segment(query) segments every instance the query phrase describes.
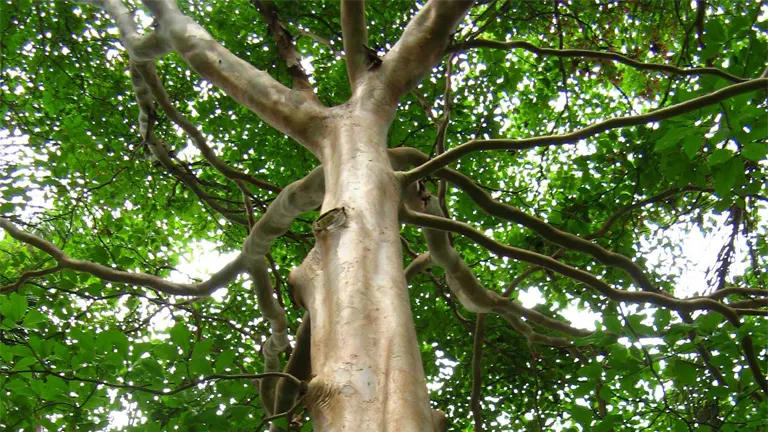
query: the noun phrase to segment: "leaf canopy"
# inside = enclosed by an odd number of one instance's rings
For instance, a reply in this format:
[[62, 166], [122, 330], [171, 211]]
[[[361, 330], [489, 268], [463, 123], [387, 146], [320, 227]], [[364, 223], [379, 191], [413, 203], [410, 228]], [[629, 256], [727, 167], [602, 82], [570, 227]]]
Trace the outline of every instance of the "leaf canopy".
[[[199, 200], [175, 175], [147, 158], [139, 133], [127, 55], [111, 19], [98, 9], [63, 1], [3, 0], [0, 4], [0, 214], [64, 249], [70, 256], [116, 268], [185, 279], [173, 270], [204, 252], [207, 257], [238, 251], [248, 231]], [[718, 0], [703, 2], [479, 1], [456, 33], [449, 101], [444, 100], [449, 55], [418, 88], [404, 98], [389, 133], [389, 147], [411, 146], [434, 156], [439, 121], [450, 103], [446, 149], [474, 139], [529, 137], [569, 132], [612, 117], [634, 115], [708, 94], [731, 83], [721, 76], [704, 73], [690, 76], [647, 70], [599, 57], [538, 55], [526, 49], [465, 48], [461, 40], [525, 41], [539, 47], [617, 53], [639, 62], [689, 68], [714, 68], [745, 79], [761, 76], [768, 57], [767, 11], [757, 2]], [[105, 430], [127, 416], [126, 430], [249, 430], [265, 416], [251, 380], [206, 379], [217, 374], [256, 374], [264, 368], [259, 353], [268, 331], [247, 281], [239, 279], [213, 298], [184, 302], [151, 290], [106, 282], [87, 274], [66, 270], [27, 281], [21, 289], [0, 296], [0, 429]], [[598, 231], [615, 216], [594, 242], [641, 264], [662, 291], [684, 298], [727, 286], [766, 289], [768, 252], [766, 216], [768, 132], [765, 92], [752, 92], [660, 122], [614, 130], [575, 143], [520, 151], [473, 152], [453, 165], [494, 197], [582, 238]], [[531, 344], [495, 314], [487, 317], [483, 358], [482, 404], [485, 430], [695, 430], [750, 431], [768, 427], [768, 408], [738, 340], [749, 334], [764, 369], [768, 330], [763, 316], [744, 316], [738, 329], [717, 313], [695, 313], [687, 323], [674, 310], [613, 302], [574, 280], [539, 269], [520, 282], [512, 296], [542, 295], [534, 310], [556, 318], [565, 310], [582, 309], [575, 326], [598, 329], [594, 335], [577, 342], [585, 356], [577, 358], [564, 349]], [[199, 127], [221, 160], [259, 179], [281, 188], [304, 176], [318, 164], [311, 154], [196, 75], [175, 53], [157, 59], [158, 72], [176, 107]], [[411, 280], [410, 296], [433, 406], [447, 412], [451, 430], [470, 430], [474, 318], [447, 289], [443, 272], [436, 268]], [[279, 17], [293, 37], [321, 101], [329, 106], [343, 103], [351, 96], [343, 59], [338, 1], [278, 1]], [[292, 79], [257, 11], [249, 1], [181, 1], [179, 6], [231, 51], [289, 86]], [[185, 135], [160, 112], [155, 128], [183, 167], [232, 218], [245, 219], [241, 191], [207, 164]], [[561, 249], [523, 226], [486, 215], [465, 193], [449, 186], [445, 202], [452, 218], [469, 223], [499, 242], [553, 256]], [[302, 216], [271, 248], [272, 272], [294, 333], [302, 315], [286, 288], [287, 275], [310, 251], [313, 213]], [[369, 1], [366, 8], [371, 46], [382, 55], [392, 47], [418, 7], [409, 1]], [[458, 235], [454, 245], [484, 285], [500, 293], [530, 265], [496, 256]], [[55, 266], [50, 256], [5, 236], [0, 239], [0, 285], [13, 283], [26, 271]], [[565, 251], [561, 260], [623, 290], [634, 286], [630, 276], [579, 252]], [[427, 250], [419, 229], [406, 225], [402, 237], [414, 254]], [[257, 217], [275, 197], [275, 191], [251, 189]], [[707, 238], [706, 249], [691, 252], [682, 247], [691, 236]], [[690, 269], [710, 265], [708, 276], [690, 284]], [[133, 4], [140, 27], [153, 26], [148, 12]], [[437, 194], [437, 179], [426, 183]], [[405, 253], [404, 267], [415, 257]]]

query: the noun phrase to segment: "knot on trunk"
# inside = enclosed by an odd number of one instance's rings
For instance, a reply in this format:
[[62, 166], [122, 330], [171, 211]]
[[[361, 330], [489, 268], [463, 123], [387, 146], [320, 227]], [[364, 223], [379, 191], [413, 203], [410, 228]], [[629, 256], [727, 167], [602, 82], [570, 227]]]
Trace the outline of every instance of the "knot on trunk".
[[311, 409], [316, 409], [320, 411], [324, 417], [329, 418], [332, 400], [340, 392], [336, 384], [328, 380], [321, 377], [314, 377], [309, 383], [306, 394], [304, 398], [305, 406]]
[[346, 224], [347, 218], [346, 210], [342, 207], [338, 207], [321, 214], [316, 221], [312, 224], [313, 231], [316, 236], [328, 231], [344, 226]]

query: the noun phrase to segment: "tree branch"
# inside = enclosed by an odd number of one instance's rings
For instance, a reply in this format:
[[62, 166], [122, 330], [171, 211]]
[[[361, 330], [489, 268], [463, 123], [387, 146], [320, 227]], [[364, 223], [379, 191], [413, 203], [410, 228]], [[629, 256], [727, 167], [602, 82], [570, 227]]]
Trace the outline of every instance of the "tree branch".
[[404, 219], [410, 223], [435, 230], [449, 231], [461, 234], [495, 254], [540, 266], [556, 272], [589, 286], [614, 301], [623, 301], [635, 303], [649, 303], [681, 311], [709, 310], [717, 312], [724, 316], [735, 326], [741, 326], [740, 317], [728, 306], [708, 298], [677, 299], [671, 296], [653, 292], [617, 290], [588, 272], [569, 266], [544, 255], [500, 243], [487, 237], [467, 224], [430, 215], [420, 214], [404, 208]]
[[[443, 169], [437, 174], [442, 178], [451, 182], [467, 194], [483, 211], [492, 216], [515, 222], [532, 230], [548, 241], [568, 249], [588, 254], [604, 264], [620, 268], [626, 272], [642, 287], [650, 291], [658, 291], [640, 266], [626, 256], [609, 251], [597, 244], [556, 228], [540, 219], [528, 214], [517, 208], [495, 200], [484, 190], [469, 178], [456, 171], [448, 169]], [[410, 150], [408, 157], [414, 162], [423, 161], [426, 156], [417, 150]]]
[[[311, 377], [311, 354], [310, 350], [311, 328], [310, 313], [305, 313], [302, 321], [297, 331], [295, 345], [284, 371], [284, 373], [291, 375], [303, 381], [308, 381]], [[276, 386], [275, 404], [273, 412], [286, 412], [295, 404], [297, 397], [301, 395], [302, 388], [293, 385], [291, 381], [281, 377]], [[280, 430], [273, 425], [270, 429], [270, 432], [277, 432]]]
[[[425, 229], [424, 233], [429, 249], [432, 261], [444, 269], [449, 288], [469, 311], [479, 313], [497, 312], [517, 330], [533, 342], [557, 346], [566, 346], [571, 344], [564, 338], [551, 337], [535, 332], [531, 326], [519, 319], [524, 316], [532, 323], [574, 337], [587, 337], [591, 332], [574, 328], [564, 322], [553, 319], [536, 311], [525, 308], [515, 301], [501, 296], [497, 293], [484, 287], [476, 278], [459, 254], [451, 244], [444, 230]], [[409, 188], [406, 204], [410, 207], [432, 214], [440, 215], [442, 213], [436, 200], [429, 198], [425, 204], [416, 188]], [[403, 208], [405, 220], [410, 222], [411, 215], [418, 214], [407, 208]]]
[[[270, 323], [270, 335], [262, 346], [262, 351], [264, 359], [264, 373], [278, 372], [280, 368], [280, 360], [279, 356], [289, 345], [287, 330], [287, 320], [285, 311], [274, 296], [270, 278], [268, 273], [265, 256], [252, 262], [248, 267], [261, 316]], [[276, 404], [276, 387], [278, 382], [277, 378], [267, 378], [259, 381], [259, 392], [264, 410], [267, 415], [275, 414], [274, 408]]]
[[24, 285], [24, 284], [28, 279], [40, 277], [55, 273], [63, 269], [60, 264], [55, 266], [43, 269], [28, 271], [23, 273], [16, 282], [4, 286], [0, 286], [0, 294], [1, 294], [17, 290]]
[[82, 2], [104, 9], [115, 22], [118, 29], [121, 41], [125, 46], [131, 58], [137, 61], [149, 61], [161, 56], [171, 51], [171, 47], [159, 38], [155, 32], [151, 32], [145, 35], [139, 34], [131, 12], [125, 6], [122, 0], [99, 0], [97, 1]]
[[644, 114], [635, 116], [619, 117], [603, 121], [567, 134], [536, 137], [520, 139], [507, 139], [473, 140], [453, 148], [418, 167], [404, 173], [404, 181], [410, 183], [425, 177], [450, 164], [466, 154], [477, 151], [492, 150], [522, 150], [531, 148], [574, 143], [612, 129], [645, 124], [670, 118], [696, 110], [706, 106], [718, 103], [735, 96], [754, 91], [765, 90], [768, 85], [768, 78], [759, 78], [726, 87], [711, 93], [674, 105]]
[[482, 432], [483, 428], [482, 407], [481, 403], [482, 391], [482, 354], [486, 315], [484, 314], [478, 314], [476, 318], [473, 347], [472, 362], [472, 387], [470, 401], [470, 405], [474, 422], [474, 432]]
[[308, 76], [301, 65], [301, 61], [302, 57], [296, 48], [291, 34], [280, 20], [277, 9], [273, 0], [252, 0], [252, 2], [257, 9], [267, 25], [274, 41], [276, 42], [279, 57], [284, 61], [293, 80], [293, 88], [307, 91], [316, 97]]
[[321, 125], [325, 109], [317, 100], [313, 92], [288, 89], [265, 72], [258, 69], [236, 56], [220, 44], [201, 26], [182, 13], [173, 0], [143, 0], [144, 5], [152, 12], [159, 24], [159, 38], [170, 46], [199, 74], [234, 98], [237, 102], [251, 110], [273, 127], [291, 136], [312, 151], [316, 151], [322, 136], [316, 132], [323, 129]]
[[182, 113], [178, 111], [172, 103], [169, 96], [157, 75], [154, 62], [145, 62], [147, 63], [136, 64], [136, 68], [141, 75], [145, 83], [150, 90], [154, 99], [169, 119], [187, 134], [209, 164], [230, 180], [241, 180], [263, 189], [278, 193], [282, 190], [279, 187], [253, 177], [233, 168], [219, 158], [208, 144], [204, 136]]
[[0, 228], [4, 229], [10, 236], [19, 241], [41, 250], [54, 258], [62, 269], [69, 269], [90, 274], [107, 281], [147, 287], [169, 294], [192, 296], [205, 296], [235, 279], [244, 269], [244, 258], [241, 254], [204, 282], [192, 284], [182, 284], [171, 282], [150, 274], [125, 272], [107, 267], [97, 263], [77, 260], [71, 258], [55, 245], [37, 236], [19, 229], [6, 219], [0, 217]]
[[[680, 312], [692, 312], [698, 310], [706, 310], [720, 313], [735, 327], [741, 327], [740, 315], [732, 308], [709, 298], [678, 299], [661, 293], [642, 291], [630, 291], [614, 289], [594, 275], [572, 267], [544, 255], [502, 244], [485, 236], [467, 224], [430, 215], [417, 213], [404, 206], [401, 210], [403, 220], [425, 228], [425, 235], [430, 242], [429, 232], [433, 230], [449, 231], [461, 234], [495, 254], [547, 268], [591, 287], [611, 300], [618, 302], [647, 303], [665, 307]], [[570, 345], [561, 338], [553, 338], [533, 332], [528, 325], [519, 320], [518, 314], [508, 309], [494, 308], [493, 311], [498, 313], [532, 342], [561, 346]], [[446, 269], [446, 274], [464, 276], [456, 271], [462, 271], [461, 264], [465, 265], [454, 249], [429, 246], [434, 261]], [[482, 306], [488, 297], [492, 297], [493, 292], [483, 294], [479, 291], [463, 289], [463, 283], [472, 280], [465, 276], [456, 288], [457, 294], [467, 308], [476, 312], [486, 312]], [[768, 393], [768, 382], [762, 373], [749, 334], [740, 339], [748, 363], [756, 381], [767, 395]], [[449, 253], [444, 259], [435, 254], [438, 249]]]
[[506, 42], [479, 38], [473, 40], [457, 42], [448, 47], [446, 51], [453, 53], [475, 48], [486, 48], [506, 50], [522, 49], [541, 56], [550, 56], [564, 58], [590, 58], [614, 61], [641, 70], [647, 70], [663, 72], [678, 75], [687, 76], [714, 75], [734, 83], [747, 82], [748, 78], [738, 77], [715, 67], [679, 68], [671, 65], [642, 62], [633, 59], [619, 53], [581, 49], [563, 49], [543, 48], [526, 41], [520, 40]]
[[383, 63], [379, 69], [382, 82], [390, 91], [386, 102], [393, 105], [405, 94], [409, 91], [427, 74], [440, 59], [449, 41], [450, 36], [473, 4], [475, 0], [439, 0], [428, 1], [408, 24], [400, 39], [391, 50], [383, 59]]
[[365, 14], [365, 0], [341, 0], [341, 22], [347, 72], [353, 94], [358, 87], [369, 63], [367, 50], [368, 40], [367, 28]]
[[107, 281], [151, 288], [169, 294], [191, 296], [205, 296], [234, 280], [237, 276], [248, 268], [249, 264], [264, 258], [272, 241], [289, 229], [292, 222], [299, 214], [312, 210], [319, 206], [322, 200], [324, 185], [322, 169], [317, 168], [306, 177], [287, 186], [270, 205], [264, 214], [256, 223], [244, 243], [241, 254], [204, 282], [192, 284], [182, 284], [170, 282], [151, 274], [125, 272], [107, 267], [97, 263], [72, 259], [60, 249], [48, 241], [19, 229], [6, 219], [0, 218], [0, 226], [14, 238], [23, 243], [36, 247], [54, 258], [62, 268], [88, 273]]

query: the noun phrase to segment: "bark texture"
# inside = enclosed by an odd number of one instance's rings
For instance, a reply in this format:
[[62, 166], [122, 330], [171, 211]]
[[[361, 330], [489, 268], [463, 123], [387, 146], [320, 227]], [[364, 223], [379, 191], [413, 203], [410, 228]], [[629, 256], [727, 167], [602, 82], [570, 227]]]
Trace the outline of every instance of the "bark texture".
[[310, 385], [311, 412], [314, 426], [320, 430], [382, 430], [423, 431], [432, 429], [432, 416], [403, 271], [397, 207], [401, 186], [390, 164], [386, 148], [386, 122], [377, 114], [358, 108], [366, 104], [351, 104], [333, 110], [335, 126], [323, 157], [326, 191], [321, 213], [337, 220], [315, 226], [316, 245], [314, 257], [324, 276], [309, 283], [298, 283], [302, 288], [299, 295], [312, 316], [312, 371], [316, 376]]

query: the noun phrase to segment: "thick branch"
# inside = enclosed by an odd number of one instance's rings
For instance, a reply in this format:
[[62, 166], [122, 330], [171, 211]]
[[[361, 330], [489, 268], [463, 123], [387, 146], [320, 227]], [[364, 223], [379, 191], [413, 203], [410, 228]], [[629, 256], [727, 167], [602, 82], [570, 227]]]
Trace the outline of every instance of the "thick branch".
[[286, 187], [269, 206], [263, 216], [257, 221], [243, 245], [243, 252], [236, 258], [204, 282], [192, 284], [182, 284], [170, 282], [151, 274], [125, 272], [107, 267], [97, 263], [72, 259], [52, 243], [17, 228], [10, 221], [0, 218], [0, 226], [17, 240], [37, 248], [53, 257], [62, 268], [88, 273], [106, 281], [148, 287], [171, 295], [205, 296], [232, 281], [252, 263], [263, 260], [273, 240], [286, 232], [295, 218], [300, 214], [314, 209], [319, 206], [322, 200], [324, 184], [322, 170], [318, 167], [306, 177]]
[[[262, 347], [262, 351], [264, 358], [264, 373], [278, 372], [280, 368], [280, 360], [279, 356], [289, 345], [287, 330], [287, 320], [285, 311], [274, 296], [265, 258], [261, 257], [250, 264], [248, 270], [250, 274], [259, 309], [262, 315], [270, 324], [270, 335]], [[276, 387], [278, 382], [277, 378], [266, 378], [259, 381], [259, 392], [266, 415], [271, 415], [275, 413], [274, 409], [276, 402]]]
[[101, 264], [73, 259], [53, 244], [37, 236], [19, 229], [6, 219], [0, 218], [0, 225], [10, 236], [19, 241], [37, 248], [51, 256], [56, 260], [61, 268], [74, 270], [91, 274], [105, 281], [148, 287], [169, 294], [192, 296], [205, 296], [235, 279], [244, 269], [245, 260], [243, 255], [240, 255], [213, 275], [207, 281], [193, 284], [183, 284], [171, 282], [150, 274], [125, 272], [107, 267]]
[[[283, 372], [303, 381], [309, 381], [311, 376], [311, 357], [310, 347], [311, 331], [310, 316], [306, 312], [296, 335], [296, 340], [295, 347]], [[288, 411], [296, 402], [298, 397], [301, 393], [302, 389], [293, 384], [291, 381], [281, 377], [276, 387], [275, 405], [273, 411], [277, 413]], [[269, 431], [276, 432], [281, 430], [273, 425]]]
[[291, 34], [286, 28], [279, 18], [277, 9], [273, 0], [252, 0], [252, 2], [257, 8], [268, 27], [271, 35], [277, 46], [278, 54], [285, 63], [290, 74], [293, 80], [293, 88], [304, 90], [314, 95], [314, 91], [309, 79], [301, 64], [302, 57], [296, 48]]
[[[592, 256], [602, 263], [619, 268], [625, 271], [642, 287], [650, 291], [656, 291], [655, 287], [642, 268], [626, 256], [609, 251], [597, 244], [556, 228], [540, 219], [526, 213], [517, 208], [495, 200], [484, 190], [469, 178], [456, 171], [448, 169], [444, 169], [439, 172], [440, 177], [453, 183], [463, 191], [483, 210], [488, 214], [503, 219], [513, 221], [534, 231], [548, 241], [568, 249], [582, 252]], [[427, 157], [423, 153], [411, 150], [408, 156], [414, 162]]]
[[413, 261], [406, 267], [405, 271], [405, 275], [406, 281], [410, 281], [417, 275], [425, 271], [430, 268], [433, 264], [430, 254], [427, 252], [420, 255], [413, 259]]
[[341, 0], [341, 20], [343, 39], [343, 43], [346, 59], [346, 64], [349, 81], [353, 92], [357, 89], [368, 65], [368, 55], [367, 51], [368, 39], [367, 28], [365, 14], [365, 0]]
[[394, 104], [405, 94], [413, 88], [439, 61], [449, 41], [450, 36], [458, 25], [474, 2], [473, 0], [439, 0], [428, 2], [408, 24], [400, 39], [391, 50], [383, 59], [383, 63], [380, 69], [382, 81], [390, 91], [388, 103]]
[[[429, 249], [432, 261], [444, 269], [448, 285], [451, 290], [468, 310], [478, 313], [497, 313], [510, 323], [514, 328], [533, 342], [542, 343], [549, 345], [566, 346], [570, 344], [565, 338], [551, 337], [535, 332], [530, 325], [522, 321], [519, 317], [524, 317], [534, 324], [575, 337], [587, 337], [591, 332], [573, 328], [564, 322], [553, 319], [535, 311], [525, 308], [515, 301], [501, 296], [497, 293], [484, 287], [477, 279], [456, 250], [450, 243], [447, 233], [443, 230], [425, 229], [424, 233]], [[442, 214], [438, 204], [435, 199], [429, 199], [425, 207], [421, 197], [409, 190], [408, 205], [419, 210], [438, 215]], [[407, 220], [416, 213], [407, 209], [403, 209]]]
[[200, 188], [198, 179], [190, 172], [183, 169], [171, 159], [168, 149], [166, 144], [154, 136], [150, 130], [146, 143], [149, 150], [153, 157], [165, 168], [185, 185], [202, 201], [209, 206], [215, 211], [231, 222], [245, 226], [249, 226], [248, 221], [240, 217], [236, 216], [237, 211], [230, 210], [218, 204], [213, 197]]
[[257, 114], [270, 125], [294, 138], [314, 152], [320, 141], [317, 131], [323, 116], [324, 109], [311, 92], [288, 89], [265, 72], [258, 69], [236, 56], [220, 44], [198, 24], [181, 12], [172, 0], [143, 0], [158, 21], [160, 38], [174, 49], [196, 72], [231, 96], [239, 103]]
[[576, 281], [581, 282], [590, 287], [614, 301], [622, 301], [634, 303], [649, 303], [680, 311], [710, 310], [723, 314], [735, 327], [741, 325], [739, 316], [733, 309], [719, 302], [706, 298], [680, 299], [654, 292], [617, 290], [590, 273], [567, 265], [544, 255], [500, 243], [487, 237], [470, 226], [464, 223], [424, 214], [420, 214], [404, 208], [404, 219], [408, 222], [430, 229], [449, 231], [461, 234], [495, 254], [540, 266], [559, 273]]
[[137, 61], [147, 61], [163, 55], [171, 51], [171, 47], [163, 41], [158, 38], [156, 32], [151, 32], [145, 35], [139, 35], [136, 25], [131, 13], [125, 6], [122, 0], [104, 0], [89, 3], [104, 9], [115, 22], [119, 32], [120, 38], [131, 58]]
[[636, 69], [656, 71], [685, 76], [714, 75], [734, 83], [744, 82], [749, 79], [735, 76], [718, 68], [710, 67], [688, 68], [679, 68], [674, 66], [663, 64], [641, 62], [618, 53], [580, 49], [556, 49], [539, 47], [529, 42], [520, 40], [505, 42], [479, 38], [474, 40], [458, 42], [448, 47], [447, 52], [460, 52], [474, 48], [487, 48], [507, 50], [518, 49], [523, 49], [541, 56], [551, 56], [563, 58], [593, 58], [613, 61], [624, 64]]
[[706, 106], [718, 103], [738, 95], [754, 91], [765, 90], [768, 85], [768, 79], [760, 78], [733, 85], [694, 99], [641, 115], [615, 118], [603, 121], [567, 134], [517, 139], [507, 139], [473, 140], [456, 147], [418, 167], [405, 173], [405, 181], [412, 182], [421, 179], [452, 163], [468, 153], [487, 150], [522, 150], [531, 148], [574, 143], [612, 129], [640, 125], [670, 118], [696, 110]]

